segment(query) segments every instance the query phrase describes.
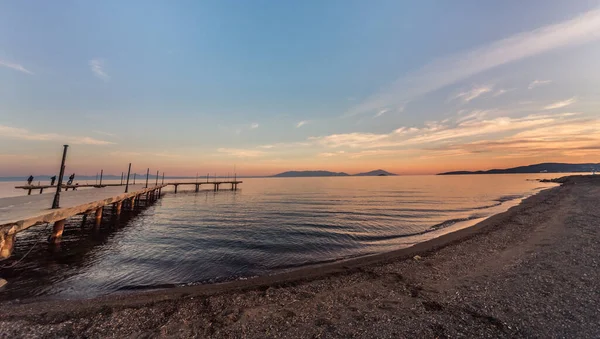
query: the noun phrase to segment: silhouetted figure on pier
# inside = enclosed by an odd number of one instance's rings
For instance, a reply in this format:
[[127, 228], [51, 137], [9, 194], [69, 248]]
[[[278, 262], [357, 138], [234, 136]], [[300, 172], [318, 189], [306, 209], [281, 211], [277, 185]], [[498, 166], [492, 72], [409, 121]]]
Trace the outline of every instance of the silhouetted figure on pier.
[[67, 185], [72, 185], [73, 181], [74, 181], [75, 173], [74, 173], [70, 175], [68, 180]]
[[56, 180], [56, 176], [54, 176], [50, 178], [51, 180], [51, 186], [53, 186]]
[[34, 178], [32, 175], [30, 175], [27, 180], [28, 185], [31, 185]]

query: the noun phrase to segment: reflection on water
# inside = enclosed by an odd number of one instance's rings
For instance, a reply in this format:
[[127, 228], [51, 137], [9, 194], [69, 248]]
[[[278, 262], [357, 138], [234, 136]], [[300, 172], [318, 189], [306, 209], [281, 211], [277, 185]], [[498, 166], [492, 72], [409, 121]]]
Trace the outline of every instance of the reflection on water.
[[[81, 228], [81, 218], [74, 218], [68, 222], [60, 249], [50, 247], [43, 241], [50, 233], [41, 225], [19, 235], [14, 256], [0, 265], [7, 266], [19, 259], [37, 243], [29, 255], [14, 268], [1, 268], [0, 275], [10, 283], [0, 295], [0, 299], [40, 296], [64, 298], [87, 297], [143, 287], [213, 282], [273, 273], [294, 267], [391, 250], [406, 246], [465, 224], [460, 222], [479, 219], [501, 211], [520, 199], [553, 184], [544, 184], [530, 179], [554, 177], [557, 175], [540, 175], [403, 176], [395, 177], [275, 178], [245, 179], [239, 191], [203, 191], [195, 193], [192, 186], [175, 194], [168, 190], [162, 199], [143, 210], [124, 214], [120, 220], [112, 220], [108, 214], [99, 230], [94, 230], [90, 222]], [[0, 183], [0, 192], [9, 192], [14, 183]]]

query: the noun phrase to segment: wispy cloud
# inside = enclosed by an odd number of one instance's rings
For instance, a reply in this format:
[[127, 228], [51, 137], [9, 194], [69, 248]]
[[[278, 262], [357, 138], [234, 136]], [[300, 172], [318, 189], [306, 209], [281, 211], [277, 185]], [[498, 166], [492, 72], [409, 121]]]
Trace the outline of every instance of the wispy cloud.
[[0, 138], [4, 138], [34, 141], [60, 141], [74, 144], [97, 145], [105, 145], [116, 144], [113, 142], [107, 141], [84, 136], [65, 136], [52, 133], [35, 133], [25, 129], [2, 125], [0, 125]]
[[345, 151], [339, 151], [337, 152], [327, 152], [319, 153], [318, 155], [319, 157], [323, 157], [327, 158], [329, 157], [333, 157], [345, 154]]
[[600, 38], [600, 10], [595, 9], [573, 19], [514, 35], [471, 50], [437, 60], [410, 74], [400, 78], [383, 90], [375, 94], [346, 112], [346, 116], [376, 112], [387, 107], [402, 106], [419, 96], [465, 79], [474, 75], [498, 66], [544, 53], [559, 48], [586, 43]]
[[492, 96], [495, 97], [499, 96], [512, 91], [515, 89], [513, 88], [509, 89], [500, 89], [494, 92]]
[[374, 116], [374, 118], [380, 117], [381, 116], [389, 111], [390, 110], [386, 108], [386, 109], [379, 110]]
[[494, 89], [493, 88], [492, 86], [479, 86], [475, 87], [470, 90], [461, 92], [454, 97], [456, 99], [461, 99], [465, 102], [469, 102], [482, 95], [490, 92]]
[[308, 138], [310, 141], [327, 148], [371, 149], [394, 148], [405, 148], [416, 147], [429, 144], [436, 144], [452, 142], [459, 140], [486, 137], [503, 134], [560, 123], [562, 119], [572, 117], [571, 113], [549, 115], [535, 114], [519, 118], [505, 117], [486, 118], [487, 111], [476, 111], [466, 116], [459, 117], [453, 122], [428, 122], [422, 128], [412, 127], [401, 127], [390, 133], [385, 134], [359, 133], [334, 134], [326, 136]]
[[218, 148], [217, 151], [221, 153], [224, 153], [231, 156], [243, 158], [246, 157], [258, 157], [264, 155], [265, 153], [264, 151], [249, 149], [226, 148], [225, 148]]
[[27, 160], [35, 159], [39, 158], [37, 156], [21, 154], [0, 154], [0, 159], [7, 161]]
[[552, 80], [534, 80], [529, 84], [528, 89], [533, 89], [537, 87], [552, 83]]
[[541, 126], [536, 128], [524, 130], [513, 135], [494, 140], [480, 140], [472, 142], [447, 144], [428, 149], [426, 151], [453, 151], [465, 154], [490, 153], [503, 154], [503, 158], [533, 157], [542, 154], [570, 156], [576, 155], [581, 156], [588, 156], [597, 153], [600, 148], [600, 120], [576, 119], [569, 121]]
[[110, 76], [104, 71], [104, 60], [99, 58], [97, 58], [89, 61], [89, 63], [90, 69], [95, 76], [105, 81], [109, 81], [110, 80]]
[[128, 158], [135, 157], [147, 157], [145, 158], [151, 157], [174, 158], [179, 158], [183, 157], [179, 154], [177, 154], [170, 152], [144, 152], [124, 151], [113, 151], [115, 152], [110, 152], [109, 155], [115, 157], [124, 157]]
[[252, 123], [249, 128], [251, 129], [255, 129], [259, 127], [259, 124], [257, 123]]
[[310, 122], [306, 120], [302, 120], [304, 121], [301, 121], [296, 124], [296, 128], [299, 128], [309, 123]]
[[369, 148], [369, 145], [379, 145], [383, 141], [389, 137], [387, 134], [382, 134], [366, 133], [354, 132], [356, 133], [336, 134], [320, 137], [311, 137], [308, 139], [324, 146], [334, 148], [340, 147], [361, 148]]
[[118, 137], [114, 134], [109, 132], [99, 131], [93, 131], [94, 133], [110, 137], [114, 138]]
[[483, 110], [476, 110], [466, 114], [459, 114], [459, 117], [456, 118], [456, 121], [459, 123], [470, 120], [479, 120], [485, 117], [491, 111]]
[[283, 142], [279, 143], [262, 145], [257, 146], [257, 148], [266, 149], [276, 149], [274, 148], [282, 149], [286, 149], [300, 147], [304, 147], [311, 146], [311, 142]]
[[568, 106], [576, 102], [576, 98], [574, 97], [566, 100], [556, 102], [551, 104], [544, 107], [544, 110], [549, 110], [561, 108]]
[[0, 66], [6, 67], [14, 70], [33, 75], [34, 73], [27, 69], [22, 66], [22, 65], [14, 63], [8, 62], [9, 61], [0, 60]]

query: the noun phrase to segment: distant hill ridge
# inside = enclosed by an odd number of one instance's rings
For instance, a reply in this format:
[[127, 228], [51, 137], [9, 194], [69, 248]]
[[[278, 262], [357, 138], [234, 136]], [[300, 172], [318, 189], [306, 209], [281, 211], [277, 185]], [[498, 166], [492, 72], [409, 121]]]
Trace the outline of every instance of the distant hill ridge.
[[[343, 176], [351, 176], [349, 173], [341, 172], [334, 172], [322, 170], [315, 171], [289, 171], [280, 173], [272, 176], [273, 177], [320, 177]], [[352, 176], [395, 176], [396, 174], [391, 173], [380, 169], [372, 171], [361, 173], [356, 174]]]
[[505, 169], [493, 169], [485, 171], [456, 171], [440, 173], [437, 175], [451, 175], [474, 174], [516, 174], [520, 173], [524, 174], [529, 173], [539, 173], [543, 172], [548, 173], [584, 172], [590, 172], [600, 170], [600, 163], [586, 163], [580, 164], [558, 163], [542, 163]]

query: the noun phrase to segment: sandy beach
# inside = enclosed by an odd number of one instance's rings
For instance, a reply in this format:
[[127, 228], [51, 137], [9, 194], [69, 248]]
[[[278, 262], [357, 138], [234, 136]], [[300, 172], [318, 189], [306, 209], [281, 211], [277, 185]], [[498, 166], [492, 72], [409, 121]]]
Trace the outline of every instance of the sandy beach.
[[295, 338], [501, 337], [600, 337], [600, 227], [600, 176], [575, 176], [561, 179], [562, 186], [543, 191], [505, 212], [494, 216], [474, 226], [402, 250], [314, 267], [309, 267], [278, 275], [211, 285], [194, 286], [103, 297], [91, 300], [56, 301], [22, 300], [3, 303], [0, 313], [0, 338], [33, 337], [112, 337]]

